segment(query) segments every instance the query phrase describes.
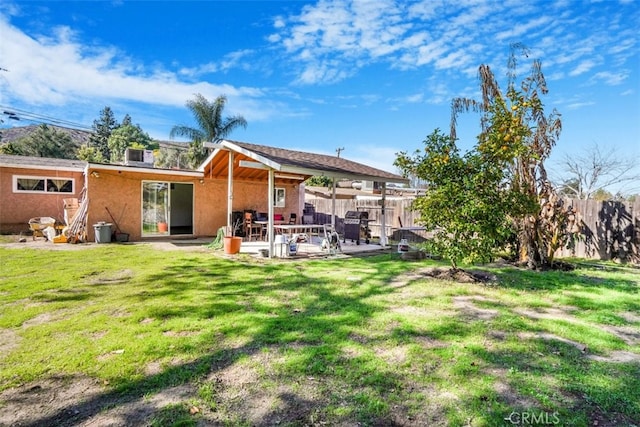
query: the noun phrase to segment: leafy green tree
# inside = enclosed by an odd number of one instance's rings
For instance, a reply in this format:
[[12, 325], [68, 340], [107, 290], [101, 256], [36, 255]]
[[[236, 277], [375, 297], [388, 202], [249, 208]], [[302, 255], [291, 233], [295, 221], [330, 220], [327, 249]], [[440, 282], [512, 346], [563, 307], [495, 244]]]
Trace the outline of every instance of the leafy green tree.
[[124, 156], [126, 149], [130, 147], [144, 149], [152, 149], [157, 148], [157, 146], [149, 135], [141, 129], [140, 125], [124, 124], [113, 130], [108, 140], [108, 146], [111, 157], [111, 162], [120, 162], [124, 161]]
[[591, 198], [598, 201], [607, 201], [614, 200], [616, 197], [610, 192], [602, 188], [600, 188], [594, 191], [593, 191], [589, 198]]
[[13, 155], [21, 155], [21, 152], [19, 147], [13, 142], [9, 142], [4, 144], [0, 144], [0, 154]]
[[398, 154], [394, 164], [405, 174], [411, 174], [429, 183], [424, 195], [415, 199], [412, 206], [420, 215], [418, 221], [434, 233], [430, 245], [432, 250], [449, 260], [453, 268], [457, 269], [460, 262], [486, 262], [493, 258], [496, 250], [503, 248], [512, 234], [512, 223], [504, 212], [514, 207], [517, 195], [504, 186], [504, 171], [502, 163], [490, 160], [477, 151], [472, 151], [464, 155], [460, 154], [453, 138], [444, 135], [437, 129], [424, 140], [425, 148], [423, 152], [417, 151], [412, 155], [402, 152]]
[[117, 128], [119, 125], [115, 118], [114, 114], [110, 107], [106, 106], [100, 113], [100, 117], [93, 122], [93, 131], [89, 139], [89, 146], [94, 147], [100, 152], [104, 160], [108, 161], [111, 157], [109, 151], [108, 140], [113, 130]]
[[328, 187], [332, 186], [332, 179], [326, 176], [312, 176], [305, 181], [305, 184], [309, 186]]
[[177, 125], [173, 127], [170, 133], [170, 139], [179, 136], [185, 137], [191, 140], [188, 155], [191, 167], [195, 168], [208, 157], [209, 151], [204, 145], [205, 142], [216, 142], [226, 137], [234, 130], [240, 126], [246, 128], [247, 123], [243, 116], [239, 115], [223, 118], [223, 113], [227, 100], [226, 96], [222, 95], [217, 97], [213, 102], [208, 101], [202, 94], [196, 94], [195, 99], [187, 101], [186, 105], [193, 115], [198, 127], [192, 127], [184, 125]]
[[92, 147], [87, 144], [83, 144], [76, 152], [76, 157], [80, 160], [87, 161], [85, 162], [101, 163], [106, 162], [102, 155], [101, 151], [99, 151], [97, 147]]
[[6, 149], [14, 154], [28, 156], [71, 159], [75, 158], [75, 146], [70, 135], [65, 132], [60, 131], [41, 123], [34, 132], [27, 136], [15, 141]]

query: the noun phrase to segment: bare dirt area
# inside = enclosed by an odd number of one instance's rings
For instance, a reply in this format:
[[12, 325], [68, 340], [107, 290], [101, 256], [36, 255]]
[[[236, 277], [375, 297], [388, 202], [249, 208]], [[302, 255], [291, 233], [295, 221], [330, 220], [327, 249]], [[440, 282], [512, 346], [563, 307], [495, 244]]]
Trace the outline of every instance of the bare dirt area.
[[107, 390], [106, 386], [93, 379], [80, 376], [53, 377], [37, 381], [7, 390], [0, 394], [1, 409], [0, 416], [0, 426], [84, 426], [88, 427], [125, 426], [148, 426], [153, 415], [168, 405], [184, 402], [195, 394], [193, 388], [188, 385], [168, 388], [152, 396], [124, 397]]
[[[348, 416], [336, 425], [323, 421], [322, 411], [328, 404], [330, 397], [341, 385], [333, 380], [311, 377], [303, 378], [298, 384], [264, 382], [264, 375], [271, 376], [273, 364], [278, 362], [278, 351], [257, 351], [240, 361], [211, 367], [211, 373], [200, 381], [163, 389], [156, 393], [119, 395], [93, 379], [80, 376], [47, 378], [7, 390], [0, 394], [0, 426], [41, 427], [55, 426], [59, 427], [72, 426], [92, 427], [176, 425], [170, 415], [176, 407], [181, 414], [190, 413], [200, 426], [244, 425], [259, 426], [298, 425], [320, 426], [325, 425], [354, 426], [361, 424]], [[374, 425], [383, 426], [446, 425], [443, 407], [439, 404], [448, 396], [435, 396], [436, 390], [414, 390], [434, 396], [433, 400], [417, 414], [400, 405], [394, 405], [389, 414]], [[212, 395], [212, 401], [202, 402], [202, 386]], [[394, 359], [403, 356], [393, 350], [388, 356]]]
[[85, 250], [97, 247], [99, 246], [94, 243], [80, 243], [76, 244], [64, 243], [54, 243], [43, 238], [37, 238], [34, 240], [29, 236], [23, 238], [21, 242], [19, 236], [10, 236], [9, 242], [1, 243], [0, 245], [7, 248], [14, 249], [21, 249], [25, 248], [43, 250]]
[[394, 287], [400, 287], [413, 280], [424, 278], [428, 278], [452, 281], [460, 283], [493, 283], [497, 282], [497, 278], [494, 274], [479, 270], [470, 270], [456, 269], [445, 267], [427, 267], [419, 269], [415, 272], [405, 276], [406, 280], [393, 282], [391, 285]]
[[102, 244], [93, 242], [75, 243], [54, 243], [38, 236], [34, 241], [31, 236], [23, 237], [21, 242], [19, 236], [5, 236], [5, 242], [0, 244], [1, 246], [12, 249], [21, 249], [26, 248], [30, 249], [60, 251], [74, 251], [89, 250], [114, 244], [119, 245], [147, 245], [152, 246], [156, 249], [163, 250], [206, 251], [211, 251], [205, 246], [210, 240], [202, 240], [184, 241], [180, 240], [172, 241], [161, 240], [155, 241], [110, 243]]

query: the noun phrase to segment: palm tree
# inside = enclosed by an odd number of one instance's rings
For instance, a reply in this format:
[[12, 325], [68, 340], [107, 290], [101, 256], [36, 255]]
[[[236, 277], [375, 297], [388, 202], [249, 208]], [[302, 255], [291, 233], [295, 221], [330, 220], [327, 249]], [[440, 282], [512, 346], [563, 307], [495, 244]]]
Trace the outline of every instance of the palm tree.
[[172, 128], [170, 134], [170, 138], [177, 136], [188, 137], [191, 141], [188, 154], [192, 167], [197, 167], [205, 160], [210, 151], [204, 146], [204, 142], [216, 142], [226, 137], [236, 128], [240, 126], [246, 128], [247, 122], [243, 116], [239, 115], [223, 118], [222, 115], [227, 99], [224, 95], [219, 96], [212, 102], [208, 101], [204, 96], [198, 93], [193, 100], [188, 100], [186, 103], [187, 108], [191, 111], [197, 123], [198, 128], [182, 125], [177, 125]]

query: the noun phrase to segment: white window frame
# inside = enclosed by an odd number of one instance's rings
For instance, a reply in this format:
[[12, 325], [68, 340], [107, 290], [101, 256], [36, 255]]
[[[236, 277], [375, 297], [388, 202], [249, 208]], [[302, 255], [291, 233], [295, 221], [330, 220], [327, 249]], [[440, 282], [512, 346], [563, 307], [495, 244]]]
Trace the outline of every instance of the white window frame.
[[[141, 222], [140, 224], [142, 237], [157, 236], [166, 236], [170, 235], [170, 205], [171, 201], [170, 198], [170, 187], [171, 183], [170, 181], [150, 180], [142, 180], [140, 188], [141, 212]], [[166, 204], [164, 207], [165, 213], [161, 222], [165, 222], [167, 225], [167, 230], [163, 232], [157, 231], [145, 231], [145, 215], [144, 190], [145, 184], [166, 184]]]
[[286, 189], [282, 187], [276, 187], [274, 193], [274, 207], [282, 208], [285, 207], [286, 201]]
[[[12, 188], [14, 193], [29, 194], [49, 194], [53, 195], [68, 194], [76, 194], [75, 178], [69, 177], [38, 176], [18, 175], [13, 175], [13, 184]], [[23, 190], [18, 188], [18, 179], [23, 179], [44, 180], [44, 190]], [[71, 191], [67, 192], [55, 191], [47, 191], [48, 186], [47, 183], [48, 180], [60, 180], [71, 181]]]

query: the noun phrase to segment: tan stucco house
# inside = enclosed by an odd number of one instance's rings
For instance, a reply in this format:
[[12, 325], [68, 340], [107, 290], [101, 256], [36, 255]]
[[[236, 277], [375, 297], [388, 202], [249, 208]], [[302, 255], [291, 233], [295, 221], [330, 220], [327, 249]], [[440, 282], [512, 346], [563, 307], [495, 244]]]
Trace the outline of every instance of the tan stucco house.
[[313, 175], [324, 175], [332, 178], [401, 183], [407, 182], [402, 177], [343, 158], [234, 141], [225, 140], [209, 146], [214, 149], [198, 170], [162, 169], [135, 162], [120, 165], [89, 163], [80, 161], [0, 155], [0, 232], [14, 232], [28, 229], [28, 220], [33, 217], [51, 216], [62, 221], [64, 217], [63, 200], [71, 198], [86, 200], [86, 226], [87, 240], [94, 240], [94, 224], [104, 221], [110, 223], [116, 222], [122, 232], [127, 233], [131, 241], [178, 236], [201, 237], [215, 235], [220, 227], [232, 227], [238, 212], [251, 211], [265, 213], [271, 218], [278, 215], [288, 219], [292, 213], [301, 218], [304, 205], [304, 180]]

